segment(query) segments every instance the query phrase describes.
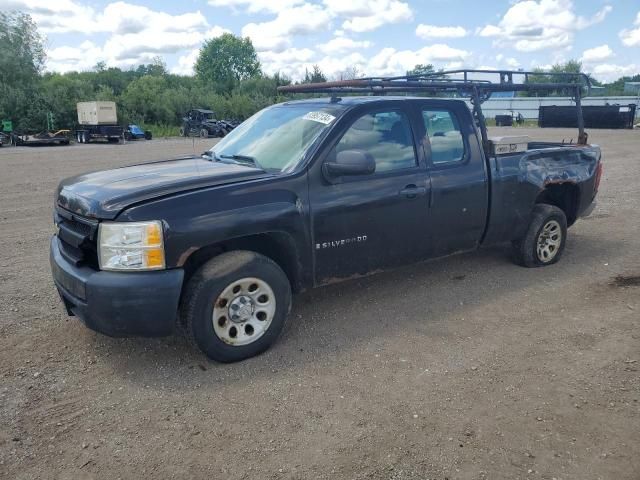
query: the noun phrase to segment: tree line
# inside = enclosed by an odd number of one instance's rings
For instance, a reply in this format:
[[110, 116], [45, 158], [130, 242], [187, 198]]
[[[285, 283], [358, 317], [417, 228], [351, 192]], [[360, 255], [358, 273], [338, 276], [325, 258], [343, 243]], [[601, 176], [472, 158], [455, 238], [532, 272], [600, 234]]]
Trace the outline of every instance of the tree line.
[[[38, 131], [47, 128], [47, 116], [52, 116], [55, 129], [73, 128], [77, 125], [76, 103], [81, 101], [104, 100], [116, 102], [120, 124], [138, 123], [148, 127], [153, 126], [167, 132], [177, 130], [184, 113], [192, 108], [210, 108], [221, 118], [243, 120], [262, 108], [286, 99], [277, 93], [277, 86], [290, 84], [291, 80], [280, 74], [268, 75], [263, 73], [255, 50], [250, 39], [237, 37], [228, 33], [204, 43], [194, 68], [195, 76], [171, 74], [159, 56], [150, 63], [126, 70], [99, 63], [90, 71], [57, 73], [45, 72], [46, 56], [43, 37], [29, 15], [18, 12], [0, 12], [0, 115], [0, 120], [11, 120], [17, 131]], [[328, 80], [317, 64], [302, 77], [302, 82], [311, 83], [323, 82]], [[604, 87], [609, 95], [621, 94], [625, 79], [640, 81], [640, 75], [623, 78]], [[338, 79], [356, 78], [365, 74], [354, 67], [339, 75]], [[435, 71], [432, 65], [419, 65], [407, 74], [430, 73]], [[569, 71], [582, 68], [576, 61], [553, 68]]]

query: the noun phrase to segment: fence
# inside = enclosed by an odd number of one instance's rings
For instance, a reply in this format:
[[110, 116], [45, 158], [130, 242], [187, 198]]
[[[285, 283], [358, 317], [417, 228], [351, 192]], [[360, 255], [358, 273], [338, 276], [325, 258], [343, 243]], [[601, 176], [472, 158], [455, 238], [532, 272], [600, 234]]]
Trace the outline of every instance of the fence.
[[[538, 120], [539, 106], [574, 106], [575, 102], [569, 97], [517, 97], [513, 98], [500, 98], [490, 99], [483, 103], [482, 108], [485, 117], [492, 120], [497, 115], [513, 112], [515, 114], [521, 113], [525, 119], [529, 119]], [[610, 96], [606, 97], [587, 97], [582, 99], [583, 106], [624, 105], [634, 104], [637, 106], [636, 111], [636, 119], [640, 114], [640, 97], [632, 96]]]

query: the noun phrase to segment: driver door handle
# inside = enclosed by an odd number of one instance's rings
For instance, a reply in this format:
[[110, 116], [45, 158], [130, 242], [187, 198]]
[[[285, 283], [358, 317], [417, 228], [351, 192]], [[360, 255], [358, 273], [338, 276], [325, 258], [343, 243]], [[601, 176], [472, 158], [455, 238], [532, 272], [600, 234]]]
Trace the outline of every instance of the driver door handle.
[[419, 187], [415, 185], [408, 185], [400, 191], [399, 194], [408, 198], [415, 198], [419, 196], [423, 196], [427, 194], [427, 187]]

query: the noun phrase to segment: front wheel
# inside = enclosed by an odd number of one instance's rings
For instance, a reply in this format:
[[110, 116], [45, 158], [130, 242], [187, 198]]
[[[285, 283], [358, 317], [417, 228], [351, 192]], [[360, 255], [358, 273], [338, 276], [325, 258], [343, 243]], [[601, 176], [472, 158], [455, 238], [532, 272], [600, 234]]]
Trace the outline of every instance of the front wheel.
[[559, 262], [565, 247], [567, 235], [567, 221], [564, 212], [557, 207], [546, 204], [538, 204], [533, 209], [529, 226], [523, 238], [513, 243], [514, 259], [516, 263], [529, 268], [546, 266]]
[[200, 132], [200, 137], [203, 138], [207, 138], [209, 137], [209, 133], [207, 129], [201, 129]]
[[280, 267], [270, 259], [257, 253], [248, 251], [232, 251], [215, 257], [200, 268], [189, 281], [181, 306], [180, 321], [195, 344], [211, 359], [222, 362], [232, 362], [242, 360], [263, 352], [275, 342], [282, 330], [291, 305], [291, 288], [287, 277]]

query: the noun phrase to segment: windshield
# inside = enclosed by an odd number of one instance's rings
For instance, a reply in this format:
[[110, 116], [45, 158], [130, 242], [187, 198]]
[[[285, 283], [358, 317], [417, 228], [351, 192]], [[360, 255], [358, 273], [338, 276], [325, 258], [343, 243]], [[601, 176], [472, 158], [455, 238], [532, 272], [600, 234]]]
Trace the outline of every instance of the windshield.
[[322, 132], [332, 124], [336, 117], [338, 109], [336, 107], [305, 104], [297, 105], [278, 105], [264, 109], [244, 122], [225, 137], [210, 150], [215, 158], [221, 161], [233, 160], [252, 163], [266, 170], [282, 172], [290, 172], [299, 164], [308, 148], [312, 145]]

